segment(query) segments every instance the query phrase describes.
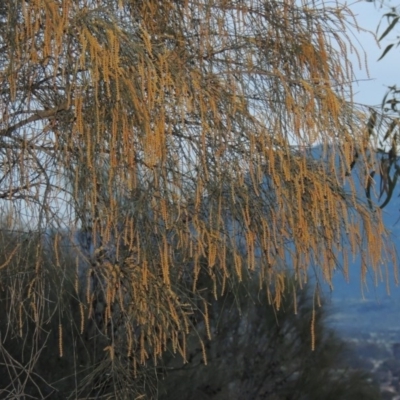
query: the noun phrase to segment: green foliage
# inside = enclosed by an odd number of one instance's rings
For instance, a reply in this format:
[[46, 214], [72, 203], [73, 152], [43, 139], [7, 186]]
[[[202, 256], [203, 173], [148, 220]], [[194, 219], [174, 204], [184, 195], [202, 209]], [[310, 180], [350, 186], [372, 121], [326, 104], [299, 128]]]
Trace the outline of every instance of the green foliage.
[[[392, 32], [395, 27], [397, 27], [400, 19], [400, 16], [397, 11], [396, 8], [392, 8], [391, 10], [383, 15], [382, 18], [381, 22], [386, 19], [387, 25], [386, 29], [381, 34], [378, 38], [379, 41], [382, 41], [388, 34]], [[379, 59], [380, 60], [385, 57], [388, 52], [396, 45], [397, 48], [399, 46], [400, 42], [396, 43], [392, 43], [386, 46], [382, 54]], [[378, 33], [381, 23], [378, 26], [377, 31]]]
[[[382, 101], [380, 110], [376, 109], [370, 111], [374, 121], [371, 127], [370, 132], [370, 137], [378, 156], [378, 163], [379, 167], [373, 170], [370, 175], [370, 179], [366, 189], [367, 196], [370, 202], [371, 196], [370, 188], [376, 173], [380, 178], [380, 182], [378, 196], [378, 201], [381, 209], [387, 206], [391, 200], [400, 174], [399, 150], [400, 128], [399, 112], [398, 105], [400, 102], [400, 92], [395, 84], [389, 87]], [[396, 7], [390, 7], [389, 11], [384, 14], [377, 28], [378, 41], [382, 42], [389, 35], [393, 35], [394, 29], [399, 26], [400, 16]], [[382, 59], [394, 48], [400, 45], [399, 37], [397, 37], [397, 41], [389, 44], [385, 47], [378, 61]], [[383, 31], [379, 34], [380, 28], [384, 21], [386, 25]], [[385, 1], [381, 5], [388, 5]]]

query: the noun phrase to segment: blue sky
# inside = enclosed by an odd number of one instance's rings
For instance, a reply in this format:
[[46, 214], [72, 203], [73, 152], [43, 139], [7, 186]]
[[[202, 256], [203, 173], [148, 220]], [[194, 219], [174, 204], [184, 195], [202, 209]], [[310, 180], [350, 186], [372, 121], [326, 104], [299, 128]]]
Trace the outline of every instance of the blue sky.
[[[387, 86], [396, 84], [400, 87], [400, 72], [399, 68], [400, 52], [400, 48], [393, 48], [382, 60], [377, 61], [387, 45], [396, 40], [400, 30], [400, 24], [398, 29], [395, 28], [382, 42], [379, 49], [376, 39], [371, 33], [354, 31], [354, 39], [357, 39], [366, 53], [368, 62], [369, 75], [370, 81], [365, 69], [361, 70], [358, 67], [358, 63], [356, 58], [352, 56], [351, 59], [354, 60], [354, 69], [357, 79], [362, 80], [358, 83], [354, 84], [355, 102], [371, 105], [380, 105], [386, 90]], [[388, 6], [382, 8], [378, 0], [376, 4], [363, 1], [354, 2], [350, 7], [355, 15], [359, 25], [363, 28], [370, 30], [375, 34], [376, 30], [381, 19], [384, 14], [389, 11]], [[387, 26], [387, 22], [383, 21], [379, 32], [382, 33]], [[396, 5], [396, 1], [389, 4]], [[386, 1], [387, 5], [390, 2]]]

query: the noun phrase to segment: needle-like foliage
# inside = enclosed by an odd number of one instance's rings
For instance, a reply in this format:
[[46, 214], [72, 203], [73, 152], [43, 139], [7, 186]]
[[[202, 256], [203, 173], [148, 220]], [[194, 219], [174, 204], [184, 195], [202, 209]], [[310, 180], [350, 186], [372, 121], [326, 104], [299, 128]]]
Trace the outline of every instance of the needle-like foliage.
[[[37, 259], [27, 273], [13, 274], [11, 270], [18, 253], [19, 239], [9, 241], [15, 244], [0, 267], [8, 279], [5, 297], [10, 305], [10, 321], [17, 321], [19, 334], [24, 335], [24, 318], [32, 318], [39, 332], [49, 307], [55, 317], [65, 308], [59, 301], [55, 310], [45, 298], [49, 275], [41, 261], [41, 253], [52, 251], [53, 266], [75, 282], [69, 296], [78, 302], [82, 317], [79, 331], [90, 339], [100, 333], [109, 370], [135, 375], [150, 357], [155, 364], [169, 346], [186, 360], [186, 336], [193, 327], [192, 313], [197, 309], [208, 325], [208, 306], [197, 284], [204, 274], [210, 275], [215, 299], [229, 287], [229, 278], [254, 271], [273, 305], [279, 309], [288, 266], [302, 286], [312, 264], [329, 283], [340, 260], [346, 272], [348, 255], [362, 253], [362, 279], [370, 267], [375, 271], [391, 256], [379, 212], [358, 200], [354, 183], [355, 169], [361, 171], [361, 184], [367, 187], [372, 163], [367, 117], [351, 103], [352, 67], [346, 55], [356, 51], [348, 37], [356, 24], [347, 6], [319, 1], [267, 0], [31, 0], [3, 0], [0, 5], [0, 195], [2, 208], [12, 220], [18, 218], [25, 227], [40, 234], [36, 242]], [[65, 243], [69, 243], [72, 263], [62, 263]], [[321, 158], [314, 157], [310, 146], [318, 144], [322, 150]], [[18, 299], [26, 299], [30, 307], [14, 307]], [[62, 354], [63, 325], [60, 321], [58, 336]], [[76, 241], [78, 229], [85, 243]], [[18, 276], [17, 287], [9, 276]], [[203, 338], [199, 338], [205, 354]]]

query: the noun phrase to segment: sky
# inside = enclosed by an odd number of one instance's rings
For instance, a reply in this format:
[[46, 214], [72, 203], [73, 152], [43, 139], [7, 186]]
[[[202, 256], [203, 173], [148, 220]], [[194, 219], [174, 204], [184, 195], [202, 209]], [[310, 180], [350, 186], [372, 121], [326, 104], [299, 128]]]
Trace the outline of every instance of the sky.
[[[381, 7], [379, 0], [374, 4], [363, 0], [348, 4], [355, 15], [359, 25], [363, 28], [372, 31], [372, 33], [354, 31], [354, 39], [358, 40], [360, 44], [366, 53], [369, 73], [369, 78], [365, 68], [361, 71], [358, 67], [358, 62], [355, 56], [351, 56], [351, 59], [354, 64], [354, 71], [356, 76], [360, 81], [354, 85], [355, 98], [355, 102], [370, 105], [380, 105], [387, 90], [387, 86], [397, 84], [400, 88], [400, 69], [399, 71], [400, 48], [392, 48], [381, 61], [377, 61], [388, 44], [395, 42], [400, 30], [400, 24], [398, 29], [394, 28], [382, 42], [379, 47], [374, 35], [383, 15], [389, 11], [388, 7]], [[381, 35], [389, 24], [383, 19], [379, 32]], [[396, 5], [395, 1], [390, 2], [386, 1], [387, 4]]]

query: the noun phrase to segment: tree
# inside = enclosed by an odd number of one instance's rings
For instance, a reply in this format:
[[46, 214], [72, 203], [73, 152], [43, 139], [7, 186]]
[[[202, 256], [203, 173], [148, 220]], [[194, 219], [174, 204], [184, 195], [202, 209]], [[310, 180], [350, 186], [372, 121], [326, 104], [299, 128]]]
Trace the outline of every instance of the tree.
[[[157, 366], [150, 361], [133, 382], [123, 358], [117, 357], [112, 368], [102, 349], [107, 346], [107, 339], [100, 330], [87, 328], [84, 335], [80, 335], [81, 320], [79, 302], [73, 297], [74, 289], [73, 271], [69, 270], [70, 276], [65, 278], [64, 268], [53, 269], [55, 253], [48, 252], [41, 258], [50, 284], [46, 294], [51, 315], [62, 304], [63, 311], [59, 318], [46, 317], [39, 335], [35, 327], [35, 321], [24, 321], [23, 326], [15, 325], [17, 330], [23, 329], [23, 336], [12, 332], [14, 325], [0, 325], [0, 333], [2, 338], [0, 372], [0, 397], [5, 398], [20, 397], [61, 399], [72, 398], [135, 398], [146, 393], [147, 398], [170, 399], [193, 399], [206, 397], [212, 399], [285, 399], [289, 397], [295, 399], [379, 399], [379, 390], [365, 371], [351, 369], [356, 357], [340, 338], [328, 328], [326, 307], [315, 307], [316, 298], [310, 286], [298, 291], [292, 277], [285, 280], [284, 296], [279, 310], [270, 304], [266, 295], [259, 292], [257, 279], [246, 278], [240, 284], [235, 278], [229, 282], [230, 288], [216, 301], [211, 290], [212, 279], [204, 275], [199, 285], [209, 306], [209, 326], [205, 325], [200, 309], [192, 314], [193, 328], [187, 338], [187, 363], [183, 365], [180, 356], [174, 353], [171, 344]], [[37, 258], [36, 245], [33, 241], [24, 243], [18, 264], [32, 264]], [[208, 328], [212, 333], [212, 341], [206, 341], [207, 365], [205, 365], [198, 337], [206, 337]], [[0, 302], [0, 319], [5, 322], [9, 318], [10, 306], [2, 295]], [[60, 322], [63, 328], [63, 357], [58, 356]], [[0, 238], [2, 247], [13, 248], [10, 236], [3, 234]], [[310, 333], [310, 324], [314, 319], [315, 351], [310, 351], [313, 339]], [[61, 266], [71, 265], [74, 261], [59, 254]], [[22, 306], [29, 306], [29, 299], [23, 299]], [[113, 385], [122, 387], [114, 394]], [[5, 284], [13, 281], [13, 277], [9, 277]], [[14, 269], [20, 269], [22, 265], [14, 265]]]
[[[8, 319], [16, 325], [14, 333], [23, 336], [26, 328], [39, 334], [50, 317], [59, 319], [60, 354], [64, 352], [62, 341], [69, 301], [49, 303], [47, 295], [53, 280], [61, 299], [76, 301], [82, 317], [73, 329], [80, 334], [91, 329], [104, 349], [100, 380], [107, 374], [114, 394], [121, 398], [129, 376], [138, 375], [149, 359], [159, 360], [170, 345], [186, 359], [186, 338], [193, 326], [192, 313], [199, 311], [208, 325], [208, 304], [197, 282], [210, 275], [215, 299], [225, 292], [233, 276], [256, 275], [274, 307], [280, 308], [287, 270], [292, 269], [298, 286], [305, 284], [310, 266], [329, 283], [340, 262], [346, 272], [348, 253], [362, 253], [362, 279], [369, 267], [375, 270], [392, 256], [378, 209], [371, 209], [356, 195], [355, 170], [367, 186], [374, 161], [365, 114], [351, 102], [352, 69], [346, 51], [356, 50], [347, 37], [353, 21], [347, 6], [301, 5], [294, 1], [186, 1], [124, 0], [116, 1], [5, 0], [0, 6], [0, 100], [2, 116], [0, 130], [0, 196], [9, 233], [7, 243], [14, 244], [1, 267], [5, 289], [4, 300], [9, 306]], [[22, 242], [32, 240], [36, 249], [34, 264], [17, 263]], [[60, 259], [67, 241], [72, 247], [79, 235], [86, 245], [73, 247], [75, 268]], [[323, 149], [322, 157], [315, 158], [311, 146], [317, 142]], [[55, 253], [51, 263], [42, 261], [49, 250]], [[68, 277], [74, 283], [67, 291], [65, 283]], [[205, 354], [204, 337], [198, 337]], [[90, 318], [94, 328], [84, 327]]]
[[[315, 298], [310, 287], [295, 292], [293, 279], [287, 278], [281, 310], [277, 310], [269, 303], [266, 296], [260, 296], [257, 289], [257, 281], [247, 280], [234, 290], [228, 291], [216, 302], [210, 292], [208, 299], [210, 305], [210, 328], [213, 333], [213, 340], [207, 344], [208, 364], [203, 365], [201, 351], [194, 336], [189, 337], [188, 354], [191, 362], [182, 366], [177, 357], [171, 354], [163, 358], [164, 368], [159, 391], [159, 399], [164, 400], [177, 398], [184, 399], [228, 399], [319, 399], [367, 399], [376, 400], [380, 398], [378, 385], [372, 382], [365, 370], [354, 370], [349, 366], [358, 358], [335, 333], [330, 330], [326, 321], [327, 307], [314, 307]], [[310, 351], [313, 338], [310, 334], [310, 322], [315, 319], [315, 336], [317, 341], [315, 351]], [[204, 331], [205, 327], [198, 325], [196, 329]]]

